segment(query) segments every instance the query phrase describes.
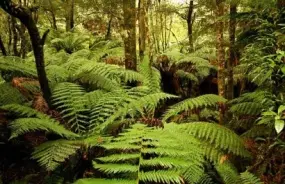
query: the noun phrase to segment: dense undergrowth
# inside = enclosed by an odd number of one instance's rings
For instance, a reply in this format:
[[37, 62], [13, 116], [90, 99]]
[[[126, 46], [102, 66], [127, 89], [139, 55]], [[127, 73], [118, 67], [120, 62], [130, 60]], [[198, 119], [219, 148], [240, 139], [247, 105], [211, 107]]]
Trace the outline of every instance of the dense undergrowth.
[[[126, 70], [124, 66], [124, 52], [123, 43], [119, 40], [107, 40], [99, 37], [95, 39], [80, 33], [65, 33], [61, 35], [56, 31], [50, 34], [44, 49], [45, 55], [46, 71], [52, 93], [51, 106], [47, 104], [42, 95], [32, 53], [25, 59], [13, 56], [0, 57], [0, 173], [0, 183], [28, 183], [125, 184], [208, 184], [214, 183], [237, 184], [284, 183], [285, 146], [284, 121], [285, 104], [284, 97], [285, 55], [283, 41], [283, 25], [277, 24], [280, 17], [265, 11], [239, 15], [238, 20], [247, 20], [254, 16], [251, 28], [244, 30], [238, 39], [238, 44], [241, 48], [240, 62], [234, 69], [235, 85], [241, 88], [235, 91], [235, 98], [229, 101], [215, 93], [216, 89], [206, 90], [201, 87], [206, 84], [217, 85], [211, 79], [216, 78], [217, 73], [216, 56], [214, 47], [206, 43], [197, 46], [190, 54], [187, 49], [178, 44], [150, 59], [145, 55], [138, 65], [138, 71]], [[218, 123], [222, 107], [227, 117], [227, 121]], [[246, 36], [248, 32], [253, 33], [250, 37]], [[172, 79], [166, 78], [171, 74]]]

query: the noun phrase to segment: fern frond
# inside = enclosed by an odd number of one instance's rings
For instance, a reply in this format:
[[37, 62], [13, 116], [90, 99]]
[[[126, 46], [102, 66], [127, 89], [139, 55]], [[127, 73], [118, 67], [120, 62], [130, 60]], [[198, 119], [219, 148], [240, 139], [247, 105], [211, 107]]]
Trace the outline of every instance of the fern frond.
[[87, 99], [83, 97], [86, 94], [84, 90], [81, 86], [71, 83], [59, 83], [55, 88], [53, 92], [53, 103], [61, 113], [68, 123], [73, 130], [78, 133], [82, 133], [85, 131], [88, 124], [88, 118], [89, 120], [88, 113], [89, 109], [84, 105], [87, 104]]
[[210, 107], [214, 107], [218, 105], [218, 103], [225, 103], [226, 101], [227, 100], [222, 97], [217, 95], [211, 94], [208, 94], [204, 95], [194, 98], [187, 99], [170, 107], [168, 111], [163, 115], [163, 121], [165, 121], [169, 119], [171, 117], [177, 115], [182, 112], [200, 108]]
[[16, 114], [21, 117], [33, 117], [41, 119], [48, 119], [49, 121], [50, 117], [49, 116], [38, 111], [30, 107], [18, 104], [8, 104], [10, 105], [5, 105], [0, 107], [2, 109], [13, 113]]
[[0, 59], [0, 71], [2, 71], [19, 74], [22, 76], [34, 78], [37, 78], [37, 74], [35, 66], [30, 63], [28, 63], [19, 58], [19, 59], [16, 57], [3, 57], [1, 58]]
[[249, 154], [245, 148], [243, 143], [239, 136], [229, 129], [225, 127], [217, 125], [217, 124], [210, 123], [196, 122], [198, 123], [193, 123], [183, 124], [178, 127], [181, 132], [185, 132], [194, 136], [212, 145], [216, 145], [214, 147], [232, 154], [239, 156], [245, 157], [249, 157]]
[[120, 174], [127, 173], [136, 173], [138, 171], [138, 167], [136, 165], [122, 164], [98, 164], [95, 162], [93, 162], [93, 167], [98, 170], [107, 174], [115, 174], [122, 173]]
[[19, 118], [12, 122], [9, 126], [10, 127], [12, 131], [10, 139], [17, 137], [20, 135], [30, 132], [37, 131], [45, 131], [54, 133], [59, 135], [63, 137], [70, 138], [74, 138], [79, 137], [78, 135], [68, 130], [57, 122], [52, 120], [47, 119], [31, 118]]
[[262, 182], [258, 179], [260, 178], [258, 178], [251, 173], [249, 172], [244, 172], [240, 174], [241, 179], [242, 183], [243, 184], [262, 184]]
[[224, 183], [227, 184], [240, 184], [242, 183], [238, 173], [234, 167], [230, 164], [226, 162], [221, 164], [220, 164], [216, 166], [216, 168]]
[[171, 170], [166, 171], [160, 170], [161, 171], [157, 171], [141, 172], [139, 175], [140, 180], [146, 183], [152, 182], [161, 183], [169, 183], [182, 184], [184, 183], [183, 179], [180, 175], [179, 172], [175, 171], [171, 171]]
[[32, 158], [37, 160], [40, 164], [40, 165], [45, 167], [47, 170], [51, 171], [55, 169], [62, 163], [70, 156], [76, 153], [76, 152], [80, 147], [81, 146], [77, 142], [73, 141], [61, 140], [57, 140], [55, 141], [49, 141], [38, 146], [32, 154]]
[[76, 181], [75, 184], [137, 184], [137, 181], [135, 180], [119, 180], [103, 179], [92, 179], [88, 178], [90, 179], [81, 179]]
[[4, 83], [0, 84], [0, 95], [1, 93], [0, 100], [0, 107], [1, 105], [14, 104], [21, 104], [26, 100], [24, 96], [15, 88], [10, 84], [8, 83]]
[[160, 92], [161, 90], [161, 77], [160, 72], [156, 69], [157, 68], [151, 67], [149, 59], [147, 56], [144, 56], [144, 60], [140, 63], [139, 68], [139, 73], [143, 75], [144, 79], [143, 82], [142, 80], [144, 86], [147, 86], [150, 90], [152, 92]]

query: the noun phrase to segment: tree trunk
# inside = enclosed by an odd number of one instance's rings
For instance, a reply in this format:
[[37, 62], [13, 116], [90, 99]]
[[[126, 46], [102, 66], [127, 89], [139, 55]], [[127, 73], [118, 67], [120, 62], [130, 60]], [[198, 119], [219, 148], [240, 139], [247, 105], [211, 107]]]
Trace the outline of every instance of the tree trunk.
[[11, 17], [11, 29], [13, 37], [12, 38], [12, 47], [14, 56], [20, 56], [20, 54], [18, 50], [18, 34], [16, 29], [16, 25], [17, 23], [15, 18], [13, 17]]
[[194, 5], [193, 0], [191, 0], [190, 3], [188, 11], [187, 21], [188, 33], [190, 52], [192, 52], [194, 48], [193, 41], [193, 15]]
[[12, 16], [16, 17], [17, 18], [27, 27], [34, 53], [38, 77], [41, 89], [43, 96], [49, 105], [51, 105], [51, 92], [49, 86], [48, 80], [46, 74], [44, 62], [44, 54], [43, 49], [44, 43], [48, 33], [48, 31], [45, 32], [42, 38], [41, 39], [40, 34], [32, 16], [31, 12], [27, 9], [23, 7], [19, 6], [8, 0], [2, 0], [0, 4], [1, 8]]
[[[225, 97], [225, 59], [224, 40], [223, 32], [224, 30], [224, 23], [222, 19], [221, 21], [221, 17], [224, 16], [224, 4], [223, 0], [216, 0], [216, 19], [219, 19], [217, 20], [216, 21], [216, 39], [217, 53], [218, 73], [218, 92], [220, 96]], [[220, 116], [219, 120], [220, 124], [223, 124], [224, 122], [225, 110], [225, 106], [222, 104], [220, 104]]]
[[0, 37], [0, 48], [3, 55], [3, 56], [7, 56], [7, 51], [6, 50], [3, 42], [1, 36]]
[[228, 78], [227, 91], [227, 98], [228, 100], [232, 100], [234, 97], [234, 88], [233, 69], [236, 58], [235, 47], [235, 43], [236, 25], [236, 18], [235, 18], [237, 11], [237, 6], [233, 4], [231, 5], [230, 6], [230, 12], [229, 31], [230, 46], [229, 51], [229, 60], [227, 63]]
[[148, 7], [147, 0], [139, 0], [139, 48], [140, 60], [142, 61], [145, 54], [146, 48], [147, 48], [148, 36], [148, 26], [147, 11]]
[[52, 18], [52, 28], [56, 30], [57, 30], [57, 23], [54, 9], [53, 5], [51, 1], [52, 0], [48, 0], [50, 7], [50, 11]]
[[132, 0], [123, 0], [124, 21], [124, 33], [125, 33], [123, 37], [124, 37], [125, 52], [125, 68], [128, 69], [133, 70], [137, 70], [137, 66], [136, 47], [136, 1]]
[[66, 19], [66, 31], [71, 31], [74, 27], [74, 6], [75, 0], [67, 0], [66, 2], [67, 6]]
[[112, 26], [113, 15], [111, 15], [111, 16], [108, 23], [107, 32], [105, 36], [105, 40], [111, 40], [112, 34], [111, 30]]

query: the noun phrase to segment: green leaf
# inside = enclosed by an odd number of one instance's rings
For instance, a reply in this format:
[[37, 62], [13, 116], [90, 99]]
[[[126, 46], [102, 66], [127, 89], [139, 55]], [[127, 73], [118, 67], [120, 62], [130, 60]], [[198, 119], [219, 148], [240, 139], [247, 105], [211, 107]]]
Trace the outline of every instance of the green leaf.
[[280, 105], [282, 106], [279, 106], [278, 111], [278, 115], [282, 115], [280, 114], [285, 110], [285, 106], [284, 105]]
[[276, 116], [277, 114], [275, 112], [271, 111], [265, 111], [267, 112], [263, 112], [262, 115], [265, 116]]
[[281, 68], [282, 73], [285, 74], [285, 66]]
[[278, 134], [284, 129], [284, 121], [282, 120], [275, 120], [275, 129]]

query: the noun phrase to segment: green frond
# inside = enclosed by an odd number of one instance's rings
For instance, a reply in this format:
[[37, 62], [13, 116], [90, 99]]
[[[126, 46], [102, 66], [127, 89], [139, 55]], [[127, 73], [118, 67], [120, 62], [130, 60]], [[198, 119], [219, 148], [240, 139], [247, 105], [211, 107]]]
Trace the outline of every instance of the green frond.
[[156, 93], [152, 94], [146, 95], [145, 96], [138, 98], [132, 99], [132, 97], [126, 101], [128, 102], [120, 105], [120, 109], [119, 107], [116, 112], [106, 119], [106, 121], [100, 126], [103, 131], [110, 124], [120, 117], [123, 118], [128, 115], [134, 116], [133, 115], [137, 112], [139, 112], [143, 117], [145, 113], [153, 113], [155, 109], [161, 101], [166, 100], [172, 98], [176, 98], [176, 96], [164, 93]]
[[243, 184], [262, 184], [262, 183], [256, 176], [249, 172], [244, 172], [240, 174], [241, 179], [242, 183]]
[[176, 74], [180, 77], [183, 78], [185, 78], [192, 81], [197, 82], [195, 83], [199, 82], [199, 80], [193, 73], [182, 71], [184, 70], [177, 70]]
[[2, 109], [13, 113], [16, 114], [21, 117], [33, 117], [41, 119], [48, 119], [49, 121], [50, 117], [49, 116], [38, 111], [30, 107], [18, 104], [9, 104], [0, 107]]
[[261, 115], [259, 114], [263, 111], [264, 107], [261, 103], [249, 102], [245, 102], [237, 104], [236, 104], [231, 107], [230, 110], [233, 113], [237, 115]]
[[146, 183], [156, 182], [157, 183], [164, 183], [168, 184], [172, 183], [177, 184], [182, 184], [184, 183], [183, 179], [180, 175], [180, 173], [176, 171], [170, 171], [172, 170], [165, 171], [162, 170], [158, 171], [154, 171], [144, 172], [140, 172], [139, 175], [140, 180]]
[[0, 58], [0, 71], [11, 72], [9, 73], [15, 74], [22, 76], [28, 77], [37, 78], [37, 74], [35, 65], [24, 61], [20, 58], [14, 57], [4, 57]]
[[135, 180], [119, 180], [103, 179], [93, 179], [87, 178], [89, 179], [81, 179], [76, 181], [75, 184], [137, 184], [137, 181]]
[[225, 184], [240, 184], [242, 183], [238, 173], [234, 167], [230, 164], [226, 162], [221, 164], [220, 164], [216, 166], [216, 168], [224, 183]]
[[161, 90], [161, 77], [160, 73], [156, 68], [152, 67], [151, 67], [149, 59], [147, 56], [144, 56], [144, 60], [140, 63], [139, 68], [139, 73], [143, 75], [144, 78], [142, 82], [144, 86], [147, 86], [150, 90], [152, 92], [160, 92]]
[[21, 104], [26, 100], [24, 96], [15, 88], [10, 84], [8, 83], [1, 83], [0, 86], [0, 107], [1, 105], [14, 104]]
[[108, 156], [107, 156], [100, 158], [95, 159], [105, 163], [117, 163], [129, 161], [136, 160], [140, 158], [140, 154], [116, 154]]
[[122, 164], [99, 164], [95, 162], [93, 162], [93, 167], [98, 170], [107, 174], [116, 174], [121, 173], [119, 174], [130, 173], [136, 173], [138, 171], [138, 167], [136, 165]]
[[57, 65], [48, 65], [46, 68], [47, 78], [48, 76], [49, 81], [53, 82], [51, 83], [55, 83], [66, 82], [68, 80], [69, 76], [70, 76], [69, 71], [62, 67]]
[[61, 113], [63, 118], [66, 119], [68, 124], [70, 125], [71, 129], [78, 133], [82, 133], [85, 131], [88, 124], [88, 118], [89, 120], [88, 113], [89, 109], [84, 105], [87, 104], [87, 99], [83, 97], [86, 93], [82, 87], [76, 84], [65, 82], [67, 83], [61, 83], [57, 85], [54, 89], [52, 97], [53, 97], [53, 103]]
[[214, 148], [226, 151], [226, 152], [231, 153], [238, 156], [247, 157], [249, 156], [249, 154], [245, 148], [241, 138], [236, 134], [234, 132], [227, 128], [213, 123], [209, 123], [197, 122], [198, 123], [193, 123], [183, 124], [179, 126], [179, 131], [184, 132], [192, 135], [203, 141], [204, 141], [211, 145], [214, 145]]
[[205, 94], [207, 95], [202, 95], [198, 97], [194, 98], [187, 99], [172, 106], [169, 109], [163, 116], [163, 121], [165, 121], [169, 119], [171, 117], [183, 112], [195, 109], [198, 109], [208, 107], [215, 107], [219, 104], [217, 103], [225, 103], [226, 101], [227, 100], [222, 97], [217, 95], [211, 94]]
[[57, 140], [55, 141], [49, 141], [38, 146], [32, 154], [32, 158], [37, 160], [41, 166], [44, 166], [47, 170], [51, 171], [54, 170], [70, 156], [76, 153], [76, 151], [80, 148], [80, 144], [79, 143], [74, 141], [61, 140]]
[[12, 131], [10, 139], [17, 137], [20, 135], [31, 132], [36, 131], [45, 131], [50, 133], [51, 132], [59, 135], [63, 137], [70, 138], [74, 138], [79, 137], [78, 135], [68, 130], [57, 122], [50, 119], [28, 118], [19, 118], [12, 122], [9, 126], [10, 127]]

